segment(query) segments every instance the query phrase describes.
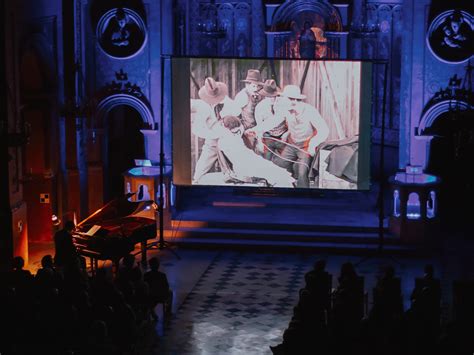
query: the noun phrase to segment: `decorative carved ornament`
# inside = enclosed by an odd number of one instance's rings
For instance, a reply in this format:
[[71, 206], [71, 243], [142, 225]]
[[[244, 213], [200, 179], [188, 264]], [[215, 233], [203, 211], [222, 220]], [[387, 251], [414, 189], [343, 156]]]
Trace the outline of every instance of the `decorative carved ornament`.
[[99, 103], [97, 109], [99, 117], [105, 114], [116, 105], [129, 105], [136, 109], [140, 114], [144, 122], [148, 123], [149, 125], [153, 126], [154, 122], [152, 109], [148, 99], [137, 84], [131, 83], [128, 79], [128, 74], [121, 69], [120, 71], [115, 73], [115, 80], [107, 84], [98, 92], [97, 97]]
[[433, 55], [440, 61], [452, 64], [462, 63], [470, 58], [474, 53], [474, 35], [473, 37], [474, 23], [473, 16], [468, 12], [461, 10], [448, 10], [438, 15], [430, 24], [427, 35], [427, 45]]
[[99, 46], [107, 56], [117, 59], [128, 59], [135, 56], [141, 52], [145, 45], [148, 37], [146, 25], [144, 20], [136, 11], [126, 8], [113, 8], [103, 14], [97, 23], [96, 34]]
[[[419, 126], [417, 130], [417, 135], [424, 135], [426, 129], [432, 126], [436, 119], [446, 112], [451, 112], [455, 111], [459, 112], [469, 110], [474, 110], [474, 94], [471, 87], [462, 86], [463, 79], [455, 75], [449, 80], [449, 84], [446, 88], [438, 90], [428, 102], [423, 110]], [[468, 68], [472, 68], [469, 64]]]

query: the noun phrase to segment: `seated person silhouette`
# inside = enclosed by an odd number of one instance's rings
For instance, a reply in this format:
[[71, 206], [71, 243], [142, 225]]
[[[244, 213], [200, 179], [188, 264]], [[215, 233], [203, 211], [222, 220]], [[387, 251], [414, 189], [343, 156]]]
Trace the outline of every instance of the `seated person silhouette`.
[[395, 269], [390, 265], [385, 267], [383, 275], [378, 279], [375, 287], [373, 290], [373, 299], [374, 305], [372, 309], [371, 316], [374, 316], [378, 320], [389, 323], [396, 319], [401, 318], [403, 311], [403, 301], [401, 293], [401, 282], [399, 278], [395, 277]]
[[149, 260], [150, 271], [146, 272], [144, 276], [144, 280], [149, 286], [150, 304], [152, 316], [156, 321], [159, 318], [154, 310], [158, 303], [164, 303], [164, 317], [171, 314], [172, 308], [173, 293], [169, 286], [168, 280], [166, 274], [160, 271], [159, 272], [160, 263], [159, 258], [154, 257]]
[[44, 255], [41, 261], [42, 268], [38, 269], [35, 278], [36, 287], [40, 294], [46, 290], [52, 288], [60, 288], [62, 283], [62, 275], [55, 269], [54, 264], [53, 257], [50, 255]]
[[23, 269], [25, 263], [23, 258], [19, 256], [13, 257], [12, 265], [12, 269], [8, 276], [9, 286], [15, 289], [19, 293], [25, 292], [25, 294], [29, 292], [33, 286], [33, 277], [30, 271]]
[[314, 301], [321, 307], [328, 311], [329, 311], [330, 307], [330, 302], [332, 283], [332, 275], [325, 270], [326, 264], [326, 260], [317, 260], [314, 264], [313, 269], [305, 274], [306, 289], [310, 291], [313, 296]]
[[424, 274], [422, 278], [415, 278], [415, 286], [410, 298], [412, 302], [416, 302], [427, 310], [429, 315], [429, 322], [432, 324], [439, 324], [439, 320], [441, 313], [441, 284], [440, 280], [434, 277], [434, 269], [432, 265], [429, 264], [424, 267]]
[[65, 267], [77, 264], [79, 260], [76, 248], [73, 242], [72, 233], [75, 227], [74, 223], [71, 221], [66, 221], [63, 229], [55, 233], [54, 237], [55, 249], [55, 255], [54, 259], [56, 267]]
[[128, 303], [132, 303], [131, 302], [134, 296], [133, 276], [134, 270], [139, 268], [135, 261], [135, 255], [129, 254], [124, 256], [122, 262], [122, 266], [118, 269], [117, 274], [115, 281], [116, 286], [123, 294]]

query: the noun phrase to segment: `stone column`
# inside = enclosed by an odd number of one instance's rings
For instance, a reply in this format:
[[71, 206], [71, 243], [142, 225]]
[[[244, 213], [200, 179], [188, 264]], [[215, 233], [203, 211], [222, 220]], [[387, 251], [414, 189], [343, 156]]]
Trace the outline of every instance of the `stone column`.
[[[350, 30], [359, 29], [365, 21], [366, 17], [366, 0], [353, 0], [352, 9], [352, 17], [350, 21]], [[350, 42], [350, 55], [352, 59], [362, 58], [362, 38], [353, 36], [355, 35], [351, 33]]]
[[421, 140], [418, 141], [414, 139], [415, 128], [418, 124], [424, 105], [423, 99], [424, 95], [424, 59], [426, 47], [425, 35], [426, 36], [425, 23], [426, 10], [430, 3], [430, 0], [403, 0], [403, 32], [400, 97], [401, 106], [400, 111], [401, 122], [400, 123], [400, 138], [399, 167], [403, 167], [407, 165], [423, 165], [423, 160], [425, 156], [426, 143]]
[[266, 52], [265, 49], [266, 45], [265, 40], [265, 33], [264, 35], [265, 27], [265, 17], [263, 11], [262, 0], [252, 0], [252, 56], [257, 57], [264, 57]]
[[[0, 88], [0, 180], [0, 267], [0, 271], [8, 271], [11, 260], [13, 253], [12, 215], [10, 206], [9, 171], [8, 129], [8, 125], [9, 117], [7, 107], [7, 94], [5, 91], [5, 85], [2, 84]], [[6, 52], [6, 37], [5, 29], [10, 27], [4, 26], [0, 26], [0, 37], [2, 40], [0, 43], [0, 82], [3, 83], [7, 82]], [[3, 25], [7, 19], [5, 5], [5, 1], [0, 4], [0, 18]]]

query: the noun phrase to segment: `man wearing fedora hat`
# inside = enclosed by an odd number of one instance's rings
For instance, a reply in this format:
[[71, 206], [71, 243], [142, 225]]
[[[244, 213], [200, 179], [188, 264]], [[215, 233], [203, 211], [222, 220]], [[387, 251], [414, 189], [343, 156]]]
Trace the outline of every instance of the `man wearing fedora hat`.
[[[257, 145], [258, 150], [262, 153], [266, 159], [271, 159], [273, 153], [271, 152], [277, 151], [283, 147], [283, 143], [279, 142], [283, 135], [288, 130], [286, 122], [283, 115], [285, 113], [278, 107], [282, 107], [276, 102], [282, 100], [279, 96], [281, 92], [274, 79], [269, 79], [265, 81], [263, 88], [260, 90], [260, 94], [265, 98], [255, 107], [255, 114], [256, 126], [248, 131], [255, 133], [259, 143]], [[262, 144], [262, 135], [264, 142], [266, 144]]]
[[222, 125], [219, 123], [222, 117], [221, 113], [224, 112], [235, 114], [240, 114], [240, 111], [228, 96], [228, 88], [225, 83], [216, 81], [213, 78], [209, 77], [205, 79], [205, 85], [199, 89], [198, 94], [201, 100], [191, 100], [191, 123], [192, 133], [197, 136], [205, 139], [201, 152], [197, 162], [193, 176], [193, 183], [198, 183], [199, 179], [211, 169], [217, 160], [218, 156], [217, 145], [217, 140], [222, 134]]
[[328, 126], [316, 108], [302, 101], [307, 97], [302, 94], [299, 86], [293, 85], [287, 85], [283, 90], [281, 96], [289, 100], [289, 105], [285, 117], [286, 123], [288, 127], [288, 134], [285, 146], [279, 156], [274, 155], [272, 161], [277, 165], [287, 169], [291, 172], [297, 180], [296, 187], [309, 188], [309, 179], [308, 175], [312, 158], [316, 154], [316, 149], [321, 143], [327, 139], [329, 132]]
[[246, 79], [242, 80], [245, 84], [245, 88], [244, 88], [236, 95], [234, 99], [238, 106], [242, 109], [241, 120], [245, 129], [253, 128], [256, 124], [255, 117], [255, 108], [257, 105], [263, 98], [259, 93], [259, 90], [263, 88], [264, 83], [262, 81], [261, 75], [259, 70], [253, 69], [248, 69]]

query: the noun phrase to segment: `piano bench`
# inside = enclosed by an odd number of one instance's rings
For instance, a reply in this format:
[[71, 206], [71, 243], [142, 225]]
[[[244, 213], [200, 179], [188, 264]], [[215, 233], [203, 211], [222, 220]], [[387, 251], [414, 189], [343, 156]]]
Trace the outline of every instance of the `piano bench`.
[[116, 275], [119, 265], [119, 260], [121, 259], [113, 259], [105, 258], [101, 253], [94, 251], [86, 249], [82, 249], [81, 251], [80, 249], [80, 255], [86, 257], [88, 257], [90, 261], [90, 271], [92, 276], [95, 276], [96, 272], [98, 268], [98, 261], [101, 260], [111, 260], [112, 262], [112, 269], [113, 275]]

